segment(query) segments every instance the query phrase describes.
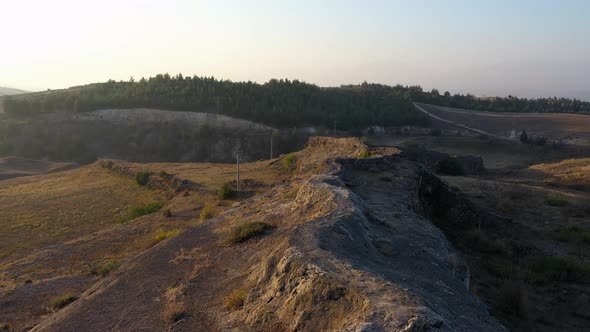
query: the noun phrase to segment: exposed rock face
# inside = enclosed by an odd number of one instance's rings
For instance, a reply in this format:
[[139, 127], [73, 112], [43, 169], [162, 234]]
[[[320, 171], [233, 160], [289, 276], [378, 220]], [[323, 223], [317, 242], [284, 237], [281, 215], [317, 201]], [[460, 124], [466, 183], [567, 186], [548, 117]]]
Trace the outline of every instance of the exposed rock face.
[[[501, 331], [505, 330], [487, 311], [486, 307], [468, 290], [469, 269], [438, 228], [420, 213], [426, 184], [437, 183], [432, 179], [424, 180], [424, 172], [419, 165], [395, 156], [377, 156], [366, 159], [351, 159], [366, 147], [355, 139], [312, 139], [306, 149], [298, 153], [298, 174], [292, 183], [301, 185], [294, 199], [285, 198], [284, 193], [291, 189], [290, 183], [277, 185], [264, 194], [247, 200], [228, 212], [177, 237], [159, 244], [135, 258], [124, 267], [82, 295], [80, 299], [37, 326], [36, 331], [117, 330], [230, 331]], [[227, 245], [225, 240], [228, 228], [245, 220], [261, 220], [275, 224], [274, 230], [264, 236], [241, 245]], [[223, 307], [223, 299], [233, 288], [247, 291], [243, 306], [238, 310], [230, 311]], [[181, 303], [188, 308], [186, 317], [176, 321], [164, 321], [159, 313], [171, 303]]]

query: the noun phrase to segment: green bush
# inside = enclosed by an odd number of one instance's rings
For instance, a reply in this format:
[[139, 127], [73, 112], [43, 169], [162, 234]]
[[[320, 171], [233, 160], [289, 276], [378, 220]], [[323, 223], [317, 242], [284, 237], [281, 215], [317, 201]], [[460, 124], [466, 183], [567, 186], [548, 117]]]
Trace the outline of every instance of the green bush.
[[366, 149], [362, 150], [364, 151], [361, 151], [358, 157], [358, 159], [365, 159], [369, 157], [370, 156], [370, 152]]
[[293, 166], [296, 161], [297, 157], [296, 154], [292, 153], [289, 154], [283, 158], [283, 166], [285, 169], [289, 169]]
[[128, 213], [128, 215], [121, 219], [120, 223], [125, 223], [129, 221], [140, 217], [146, 215], [159, 211], [164, 205], [164, 203], [160, 202], [153, 202], [155, 203], [150, 203], [145, 205], [132, 208]]
[[559, 195], [555, 195], [557, 196], [551, 197], [546, 199], [546, 203], [551, 206], [564, 206], [568, 205], [568, 201], [566, 198]]
[[48, 306], [52, 309], [61, 309], [73, 302], [77, 299], [76, 295], [72, 293], [67, 293], [67, 294], [51, 298], [49, 301]]
[[121, 264], [117, 261], [110, 261], [102, 265], [98, 265], [92, 266], [89, 269], [89, 274], [96, 276], [104, 277], [110, 273], [111, 272], [117, 269], [120, 265]]
[[564, 242], [572, 242], [579, 241], [590, 245], [590, 232], [580, 227], [576, 226], [572, 226], [564, 229], [560, 229], [555, 231], [554, 238], [559, 241]]
[[588, 281], [590, 274], [590, 265], [575, 257], [569, 256], [546, 256], [533, 258], [527, 265], [531, 272], [530, 280], [537, 283], [545, 283], [551, 281], [556, 281], [577, 282]]
[[456, 176], [464, 174], [464, 170], [462, 165], [460, 161], [456, 158], [452, 157], [449, 156], [439, 162], [438, 167], [438, 172], [445, 174], [450, 175]]
[[272, 226], [266, 223], [260, 222], [253, 222], [240, 225], [233, 228], [227, 242], [235, 244], [245, 242], [254, 237], [261, 234], [266, 230], [271, 228]]
[[243, 306], [247, 293], [243, 290], [234, 290], [225, 298], [224, 302], [224, 306], [229, 310], [235, 310], [240, 308]]
[[218, 198], [222, 200], [227, 199], [233, 196], [234, 195], [234, 191], [230, 184], [231, 183], [224, 183], [218, 191]]
[[147, 184], [152, 173], [148, 171], [141, 171], [137, 173], [135, 179], [137, 184], [138, 184], [142, 186], [148, 185]]

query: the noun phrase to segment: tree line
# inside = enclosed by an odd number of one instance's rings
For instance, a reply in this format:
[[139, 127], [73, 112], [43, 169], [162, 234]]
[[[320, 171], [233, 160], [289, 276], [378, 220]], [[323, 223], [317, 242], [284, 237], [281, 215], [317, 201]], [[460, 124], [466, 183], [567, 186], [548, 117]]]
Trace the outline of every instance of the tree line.
[[507, 112], [557, 112], [590, 113], [590, 103], [568, 98], [546, 98], [532, 99], [512, 97], [481, 98], [468, 94], [451, 94], [447, 92], [440, 94], [437, 90], [425, 91], [419, 86], [392, 86], [364, 83], [357, 85], [345, 85], [338, 87], [323, 87], [295, 80], [271, 80], [263, 84], [252, 82], [235, 82], [207, 77], [161, 74], [147, 79], [99, 83], [63, 90], [51, 91], [4, 98], [4, 110], [10, 114], [32, 114], [57, 111], [82, 112], [108, 108], [156, 108], [170, 110], [208, 112], [232, 116], [279, 127], [321, 126], [348, 130], [362, 128], [373, 125], [389, 126], [410, 125], [426, 125], [429, 118], [414, 109], [412, 102], [421, 102], [442, 106], [475, 110]]

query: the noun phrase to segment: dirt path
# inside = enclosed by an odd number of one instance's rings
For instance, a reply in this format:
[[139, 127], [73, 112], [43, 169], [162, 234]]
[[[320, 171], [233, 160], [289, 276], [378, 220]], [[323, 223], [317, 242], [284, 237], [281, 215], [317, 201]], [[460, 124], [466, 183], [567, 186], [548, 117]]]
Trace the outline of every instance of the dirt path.
[[416, 103], [414, 103], [414, 106], [420, 111], [433, 118], [446, 123], [480, 134], [499, 139], [503, 140], [516, 141], [516, 139], [500, 136], [478, 129], [466, 126], [449, 120], [444, 119], [431, 113], [427, 111], [422, 107]]

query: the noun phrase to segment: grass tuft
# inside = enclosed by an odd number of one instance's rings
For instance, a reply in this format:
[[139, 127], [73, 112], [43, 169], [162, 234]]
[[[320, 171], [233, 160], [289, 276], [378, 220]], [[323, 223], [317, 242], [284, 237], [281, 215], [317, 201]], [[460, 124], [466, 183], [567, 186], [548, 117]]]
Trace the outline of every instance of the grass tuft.
[[154, 238], [157, 244], [158, 243], [168, 238], [170, 238], [180, 234], [183, 231], [180, 229], [175, 229], [173, 230], [166, 231], [164, 230], [160, 230], [156, 235]]
[[238, 289], [234, 290], [225, 298], [224, 303], [225, 308], [229, 310], [236, 310], [242, 307], [245, 301], [246, 295], [247, 295], [246, 291]]
[[128, 215], [124, 217], [120, 220], [121, 223], [125, 223], [132, 220], [140, 217], [146, 215], [159, 211], [164, 205], [164, 203], [160, 202], [153, 202], [155, 203], [151, 203], [144, 205], [132, 208], [128, 213]]
[[256, 236], [262, 234], [266, 230], [271, 228], [272, 226], [269, 224], [261, 222], [253, 222], [240, 225], [233, 228], [228, 239], [228, 243], [231, 243], [235, 244], [245, 242], [250, 239]]
[[296, 161], [297, 157], [296, 154], [292, 153], [289, 154], [283, 158], [283, 166], [285, 169], [289, 169], [293, 166]]
[[110, 273], [115, 270], [120, 266], [120, 262], [116, 261], [110, 261], [102, 265], [98, 265], [92, 266], [89, 268], [89, 272], [91, 275], [103, 277], [107, 276]]
[[227, 199], [232, 197], [234, 195], [234, 191], [230, 184], [231, 183], [224, 183], [220, 188], [218, 191], [218, 198], [221, 200]]
[[187, 312], [186, 306], [182, 303], [169, 303], [165, 308], [162, 314], [165, 321], [169, 322], [170, 323], [175, 323], [189, 316]]
[[212, 206], [208, 204], [206, 204], [202, 209], [200, 213], [200, 219], [201, 221], [205, 221], [215, 216], [215, 214], [214, 210]]
[[554, 236], [555, 239], [561, 242], [580, 242], [590, 244], [590, 232], [580, 227], [576, 226], [571, 226], [564, 229], [560, 229], [555, 231]]
[[63, 308], [77, 299], [76, 295], [72, 293], [68, 293], [63, 295], [54, 297], [49, 300], [48, 304], [49, 308], [53, 309], [54, 310]]

